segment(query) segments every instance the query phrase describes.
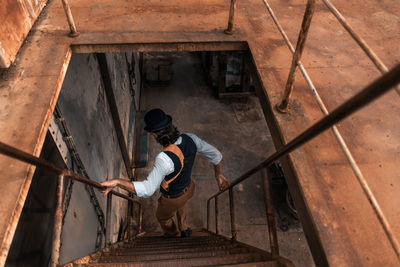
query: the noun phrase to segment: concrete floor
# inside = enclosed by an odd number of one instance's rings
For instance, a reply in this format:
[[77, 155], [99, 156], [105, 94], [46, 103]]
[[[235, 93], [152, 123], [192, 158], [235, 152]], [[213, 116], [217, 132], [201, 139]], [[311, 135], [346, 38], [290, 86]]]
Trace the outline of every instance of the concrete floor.
[[[163, 109], [167, 114], [171, 114], [174, 122], [181, 132], [193, 132], [219, 149], [223, 155], [224, 174], [231, 181], [259, 163], [275, 150], [258, 99], [254, 96], [250, 98], [247, 105], [251, 109], [244, 114], [238, 112], [237, 105], [244, 104], [236, 100], [220, 100], [215, 97], [215, 91], [206, 84], [199, 55], [193, 53], [168, 53], [173, 62], [173, 79], [169, 86], [163, 87], [145, 86], [142, 95], [141, 109], [146, 110], [158, 107]], [[236, 219], [238, 232], [238, 240], [269, 251], [269, 245], [261, 179], [259, 175], [255, 175], [235, 188]], [[206, 203], [208, 198], [217, 191], [217, 185], [213, 175], [213, 168], [206, 158], [198, 155], [193, 170], [192, 177], [196, 184], [196, 192], [188, 207], [188, 221], [191, 228], [201, 228], [206, 227]], [[298, 266], [310, 266], [314, 265], [301, 225], [290, 228], [288, 232], [278, 232], [279, 241], [281, 254], [294, 262]], [[143, 199], [144, 205], [144, 230], [150, 232], [161, 230], [154, 215], [160, 193], [156, 193], [151, 199]], [[230, 222], [228, 200], [228, 194], [224, 193], [220, 201], [220, 217], [222, 234], [230, 236]], [[146, 168], [136, 170], [136, 174], [139, 180], [144, 179], [152, 167], [155, 155], [160, 152], [161, 146], [150, 137], [149, 152], [149, 162]], [[211, 223], [213, 231], [214, 219], [212, 215]], [[213, 204], [210, 211], [213, 213]]]

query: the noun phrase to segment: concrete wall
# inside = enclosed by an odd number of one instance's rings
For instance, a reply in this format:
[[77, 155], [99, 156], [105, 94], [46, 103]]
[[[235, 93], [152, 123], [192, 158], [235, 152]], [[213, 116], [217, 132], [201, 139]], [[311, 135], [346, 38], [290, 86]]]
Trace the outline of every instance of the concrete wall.
[[[104, 180], [118, 177], [128, 179], [122, 158], [120, 149], [96, 56], [92, 54], [74, 54], [71, 59], [59, 98], [58, 103], [75, 143], [77, 151], [90, 178], [95, 181], [100, 182]], [[50, 258], [53, 221], [55, 206], [55, 194], [56, 176], [38, 169], [33, 180], [9, 256], [6, 266], [46, 266]], [[97, 232], [99, 224], [97, 215], [84, 185], [78, 182], [74, 182], [70, 200], [63, 227], [60, 263], [64, 263], [91, 253], [95, 250]], [[140, 85], [139, 64], [139, 54], [129, 53], [106, 54], [110, 75], [126, 142], [130, 148], [130, 156], [133, 148], [133, 129], [135, 114], [135, 95], [139, 95]], [[126, 222], [127, 201], [113, 196], [113, 205], [111, 237], [112, 242], [117, 241], [119, 228], [122, 221]], [[64, 166], [60, 153], [56, 148], [56, 143], [49, 134], [43, 147], [51, 154], [46, 159]], [[106, 198], [95, 189], [95, 193], [105, 216], [106, 214]], [[133, 75], [137, 77], [135, 84], [131, 83]], [[104, 236], [102, 245], [106, 244]], [[75, 165], [74, 171], [78, 172]]]
[[[106, 96], [96, 56], [88, 54], [77, 54], [72, 56], [59, 99], [59, 104], [72, 135], [76, 143], [77, 149], [91, 179], [99, 182], [108, 179], [120, 177], [128, 179], [123, 161]], [[63, 230], [61, 257], [59, 262], [66, 262], [74, 258], [80, 257], [94, 251], [98, 221], [95, 213], [83, 185], [75, 183]], [[106, 56], [121, 121], [127, 143], [132, 148], [133, 132], [132, 128], [135, 111], [133, 88], [130, 84], [129, 73], [129, 67], [131, 60], [131, 53], [106, 54]], [[111, 240], [116, 242], [121, 219], [126, 221], [126, 213], [127, 201], [113, 197], [113, 212], [112, 221]], [[106, 199], [96, 190], [97, 196], [105, 214], [106, 208]]]
[[2, 0], [0, 6], [0, 68], [7, 68], [15, 59], [16, 55], [26, 36], [32, 27], [42, 9], [46, 4], [48, 0]]

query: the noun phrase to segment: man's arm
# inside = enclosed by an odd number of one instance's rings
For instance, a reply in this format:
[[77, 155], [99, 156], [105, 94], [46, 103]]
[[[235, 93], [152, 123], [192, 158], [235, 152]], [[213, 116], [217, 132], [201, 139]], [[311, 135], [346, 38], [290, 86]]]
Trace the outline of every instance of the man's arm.
[[106, 196], [113, 188], [117, 186], [129, 191], [130, 192], [135, 194], [139, 197], [149, 197], [153, 195], [166, 175], [168, 175], [174, 171], [174, 165], [171, 159], [164, 153], [157, 154], [155, 161], [154, 166], [152, 170], [144, 181], [132, 182], [126, 180], [120, 179], [114, 179], [102, 182], [101, 185], [108, 187], [105, 189], [100, 191]]
[[227, 179], [223, 174], [222, 169], [222, 155], [218, 149], [204, 141], [195, 135], [191, 133], [186, 133], [194, 142], [195, 143], [197, 148], [197, 152], [198, 152], [209, 159], [210, 161], [214, 166], [215, 177], [217, 181], [220, 190], [222, 190], [228, 186], [229, 186], [229, 183]]

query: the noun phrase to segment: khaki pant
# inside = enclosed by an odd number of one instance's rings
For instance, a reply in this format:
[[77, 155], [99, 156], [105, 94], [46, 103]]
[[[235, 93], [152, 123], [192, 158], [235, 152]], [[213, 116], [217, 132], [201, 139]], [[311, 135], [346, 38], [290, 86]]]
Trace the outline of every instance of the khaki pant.
[[[165, 235], [171, 236], [175, 236], [179, 235], [180, 231], [186, 230], [188, 228], [186, 220], [186, 203], [189, 199], [193, 197], [195, 189], [195, 185], [193, 180], [184, 194], [176, 198], [166, 198], [162, 194], [158, 201], [158, 206], [156, 216], [163, 230]], [[173, 219], [176, 212], [177, 218], [179, 230], [178, 230]]]

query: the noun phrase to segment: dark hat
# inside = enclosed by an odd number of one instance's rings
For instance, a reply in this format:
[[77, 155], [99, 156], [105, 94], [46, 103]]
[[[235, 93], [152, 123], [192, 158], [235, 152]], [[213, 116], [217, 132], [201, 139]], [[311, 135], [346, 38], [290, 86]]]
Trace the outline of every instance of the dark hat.
[[144, 119], [146, 125], [144, 129], [149, 132], [156, 132], [161, 130], [165, 128], [170, 124], [172, 120], [171, 116], [165, 114], [163, 110], [159, 109], [152, 109], [145, 114]]

